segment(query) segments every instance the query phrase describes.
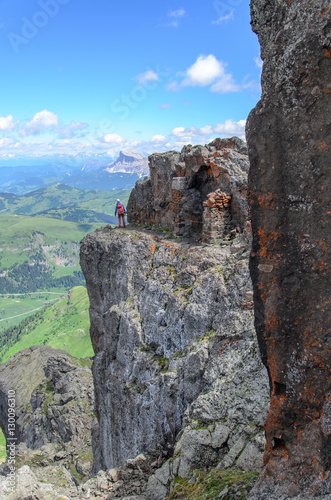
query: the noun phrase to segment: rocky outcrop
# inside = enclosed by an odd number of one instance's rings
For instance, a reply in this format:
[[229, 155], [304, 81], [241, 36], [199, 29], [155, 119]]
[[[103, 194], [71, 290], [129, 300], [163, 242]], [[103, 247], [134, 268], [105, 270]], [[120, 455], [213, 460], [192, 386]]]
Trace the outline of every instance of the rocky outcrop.
[[[30, 465], [36, 467], [56, 466], [65, 467], [69, 470], [68, 475], [80, 479], [90, 473], [92, 462], [91, 432], [94, 415], [94, 394], [90, 360], [78, 359], [61, 350], [56, 350], [46, 346], [33, 346], [20, 351], [0, 367], [0, 425], [7, 439], [7, 446], [14, 443], [17, 447], [15, 452], [17, 459], [16, 465]], [[8, 398], [15, 398], [15, 428], [8, 428]]]
[[331, 269], [330, 254], [331, 231], [330, 222], [330, 193], [331, 135], [330, 118], [331, 30], [330, 3], [326, 0], [293, 2], [287, 1], [251, 0], [252, 25], [261, 43], [261, 56], [264, 61], [262, 77], [262, 98], [249, 117], [247, 128], [250, 163], [250, 201], [252, 212], [253, 246], [251, 261], [257, 331], [261, 352], [269, 373], [271, 390], [271, 406], [266, 425], [265, 471], [253, 497], [257, 499], [284, 498], [305, 494], [308, 498], [331, 493], [331, 451], [330, 296]]
[[262, 429], [269, 401], [267, 377], [258, 354], [253, 324], [252, 295], [248, 267], [250, 236], [248, 231], [221, 245], [197, 245], [184, 240], [177, 241], [161, 233], [112, 229], [108, 226], [86, 236], [81, 245], [81, 265], [86, 278], [90, 301], [91, 337], [96, 356], [93, 365], [98, 425], [93, 431], [94, 471], [120, 466], [127, 460], [160, 444], [170, 457], [175, 447], [175, 454], [161, 474], [153, 479], [162, 491], [168, 491], [176, 476], [183, 476], [200, 465], [205, 467], [220, 464], [221, 468], [231, 467], [238, 461], [241, 468], [259, 470], [262, 465], [263, 433]]
[[[131, 194], [128, 205], [128, 219], [130, 223], [148, 225], [169, 230], [176, 236], [189, 236], [208, 243], [212, 243], [222, 238], [236, 228], [242, 231], [248, 219], [247, 192], [247, 178], [249, 166], [246, 144], [237, 137], [231, 139], [217, 139], [205, 146], [185, 146], [180, 153], [172, 151], [161, 154], [154, 154], [149, 157], [150, 179], [138, 181]], [[219, 195], [227, 200], [227, 207], [219, 203]]]

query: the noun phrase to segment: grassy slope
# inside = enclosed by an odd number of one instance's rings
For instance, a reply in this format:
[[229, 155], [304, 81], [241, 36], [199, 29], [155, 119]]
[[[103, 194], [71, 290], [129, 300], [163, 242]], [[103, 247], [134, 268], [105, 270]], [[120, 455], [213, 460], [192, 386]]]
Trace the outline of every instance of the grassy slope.
[[[59, 289], [63, 291], [84, 283], [79, 263], [79, 243], [86, 234], [95, 230], [105, 224], [81, 224], [54, 219], [7, 214], [9, 215], [0, 215], [0, 294], [26, 293], [40, 291], [55, 291]], [[7, 318], [12, 315], [6, 314]]]
[[16, 295], [17, 296], [11, 295], [0, 296], [0, 333], [5, 329], [18, 324], [27, 316], [31, 314], [36, 310], [44, 307], [59, 299], [62, 294], [63, 296], [63, 291], [61, 292], [40, 292], [28, 294]]
[[0, 352], [1, 361], [4, 362], [20, 350], [33, 345], [47, 345], [57, 349], [61, 349], [66, 351], [76, 357], [82, 357], [93, 356], [93, 351], [89, 334], [89, 302], [87, 292], [85, 287], [75, 287], [71, 292], [69, 301], [67, 294], [57, 302], [42, 312], [42, 319], [38, 319], [30, 323], [16, 343], [6, 351], [5, 349]]

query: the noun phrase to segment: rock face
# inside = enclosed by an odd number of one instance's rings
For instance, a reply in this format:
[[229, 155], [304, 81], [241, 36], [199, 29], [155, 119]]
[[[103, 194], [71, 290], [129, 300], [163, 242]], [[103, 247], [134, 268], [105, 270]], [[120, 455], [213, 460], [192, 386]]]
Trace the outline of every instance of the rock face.
[[93, 434], [94, 471], [122, 465], [126, 460], [161, 444], [170, 455], [176, 443], [176, 453], [162, 472], [151, 479], [164, 494], [176, 475], [184, 475], [198, 466], [220, 465], [226, 469], [240, 459], [242, 468], [261, 469], [262, 463], [263, 433], [262, 429], [269, 401], [267, 376], [258, 354], [253, 324], [252, 295], [248, 266], [250, 235], [245, 232], [230, 242], [219, 245], [198, 245], [145, 231], [111, 229], [107, 227], [86, 236], [81, 245], [81, 265], [86, 278], [90, 301], [91, 337], [96, 356], [93, 365], [98, 424]]
[[259, 38], [263, 60], [262, 87], [262, 99], [249, 116], [247, 134], [251, 166], [250, 177], [250, 201], [252, 212], [253, 246], [251, 261], [257, 331], [261, 352], [269, 373], [271, 392], [271, 406], [266, 425], [267, 443], [265, 457], [266, 469], [253, 498], [283, 498], [304, 493], [309, 498], [331, 492], [331, 452], [330, 293], [331, 272], [330, 251], [331, 229], [330, 221], [331, 109], [331, 13], [329, 0], [291, 2], [287, 1], [251, 0], [252, 25]]
[[[23, 464], [46, 465], [54, 464], [54, 459], [60, 465], [64, 465], [69, 469], [73, 468], [73, 473], [81, 477], [89, 473], [92, 463], [91, 435], [94, 407], [94, 395], [92, 375], [90, 367], [92, 362], [75, 358], [63, 351], [44, 346], [33, 346], [20, 351], [0, 367], [0, 424], [5, 436], [9, 437], [8, 428], [8, 391], [15, 391], [15, 410], [16, 414], [15, 431], [18, 461]], [[38, 450], [35, 454], [33, 450]]]
[[[185, 146], [180, 153], [172, 151], [161, 154], [154, 154], [149, 157], [150, 179], [138, 181], [131, 194], [128, 205], [128, 219], [130, 223], [150, 225], [172, 231], [175, 236], [191, 236], [209, 243], [215, 242], [235, 228], [243, 230], [248, 218], [247, 191], [247, 178], [249, 166], [246, 144], [237, 137], [230, 139], [217, 139], [205, 146]], [[226, 207], [221, 199], [227, 199]]]

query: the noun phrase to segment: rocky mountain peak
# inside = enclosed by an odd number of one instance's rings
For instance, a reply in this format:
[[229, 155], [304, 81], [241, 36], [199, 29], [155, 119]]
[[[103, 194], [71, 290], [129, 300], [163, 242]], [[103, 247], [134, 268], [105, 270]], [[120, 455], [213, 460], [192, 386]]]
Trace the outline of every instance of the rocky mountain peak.
[[120, 151], [119, 156], [115, 161], [108, 166], [105, 170], [110, 173], [118, 172], [135, 173], [142, 176], [148, 174], [148, 161], [147, 157], [133, 149], [129, 149], [122, 151]]

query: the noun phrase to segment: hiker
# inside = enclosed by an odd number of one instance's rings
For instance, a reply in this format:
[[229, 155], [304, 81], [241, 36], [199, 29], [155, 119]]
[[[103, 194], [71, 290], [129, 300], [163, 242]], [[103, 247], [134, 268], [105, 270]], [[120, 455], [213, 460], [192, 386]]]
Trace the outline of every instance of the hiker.
[[115, 212], [115, 216], [118, 215], [118, 227], [121, 227], [121, 220], [122, 218], [123, 226], [124, 227], [126, 227], [125, 221], [125, 217], [126, 211], [124, 206], [120, 201], [118, 198], [117, 201]]

